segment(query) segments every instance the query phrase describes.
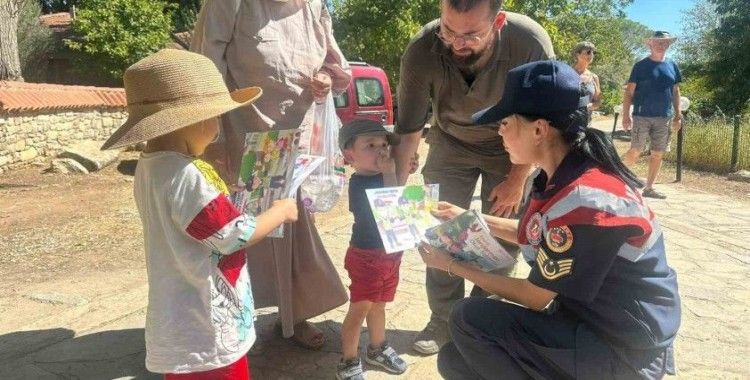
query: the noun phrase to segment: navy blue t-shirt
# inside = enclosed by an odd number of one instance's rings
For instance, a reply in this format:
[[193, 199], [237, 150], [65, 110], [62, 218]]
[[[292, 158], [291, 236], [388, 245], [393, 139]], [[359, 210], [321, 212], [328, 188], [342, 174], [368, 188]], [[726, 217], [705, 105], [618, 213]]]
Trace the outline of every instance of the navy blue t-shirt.
[[378, 232], [378, 228], [370, 207], [365, 190], [384, 187], [384, 182], [382, 174], [367, 176], [354, 173], [351, 177], [348, 190], [349, 198], [349, 209], [354, 216], [354, 222], [352, 226], [352, 233], [350, 245], [357, 248], [366, 249], [385, 249]]
[[671, 117], [673, 113], [672, 100], [673, 102], [673, 87], [677, 84], [682, 81], [681, 73], [676, 63], [670, 59], [666, 59], [662, 62], [656, 62], [647, 57], [636, 63], [632, 69], [628, 82], [636, 85], [633, 97], [633, 115], [648, 117]]

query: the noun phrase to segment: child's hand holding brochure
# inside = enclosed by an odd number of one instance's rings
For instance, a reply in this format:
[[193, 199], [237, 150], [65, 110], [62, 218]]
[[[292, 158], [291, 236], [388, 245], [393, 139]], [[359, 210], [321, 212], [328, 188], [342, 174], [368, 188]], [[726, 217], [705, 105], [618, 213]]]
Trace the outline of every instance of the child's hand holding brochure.
[[377, 225], [379, 234], [382, 240], [386, 253], [393, 253], [416, 247], [423, 238], [426, 229], [438, 225], [440, 221], [430, 213], [437, 208], [439, 187], [436, 183], [427, 185], [418, 185], [370, 189], [366, 190], [367, 197]]
[[486, 272], [510, 266], [516, 261], [497, 241], [491, 234], [488, 227], [479, 213], [475, 210], [468, 210], [460, 215], [437, 226], [427, 229], [425, 233], [425, 238], [430, 245], [445, 250], [460, 261], [469, 263]]

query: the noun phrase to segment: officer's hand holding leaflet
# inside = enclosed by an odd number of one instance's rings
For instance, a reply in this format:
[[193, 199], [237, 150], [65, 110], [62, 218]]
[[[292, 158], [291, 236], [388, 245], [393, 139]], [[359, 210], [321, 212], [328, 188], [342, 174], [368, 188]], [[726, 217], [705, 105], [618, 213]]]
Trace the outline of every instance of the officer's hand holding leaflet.
[[454, 257], [444, 250], [422, 243], [419, 249], [420, 254], [425, 264], [429, 267], [447, 271], [454, 275], [467, 279], [489, 292], [534, 310], [542, 311], [558, 294], [537, 286], [525, 279], [512, 278], [483, 271], [472, 266], [457, 262]]

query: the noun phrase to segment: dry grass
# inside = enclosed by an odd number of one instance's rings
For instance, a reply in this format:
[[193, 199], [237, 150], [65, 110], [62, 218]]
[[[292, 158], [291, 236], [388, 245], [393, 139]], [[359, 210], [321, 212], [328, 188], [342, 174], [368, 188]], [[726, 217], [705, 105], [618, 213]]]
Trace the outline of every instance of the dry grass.
[[[731, 163], [734, 127], [732, 119], [720, 116], [705, 119], [695, 116], [687, 119], [685, 127], [683, 164], [691, 168], [718, 173], [726, 173], [731, 171]], [[741, 125], [737, 169], [750, 169], [750, 123], [746, 118]], [[676, 138], [673, 142], [673, 149], [665, 158], [671, 161], [676, 161]]]

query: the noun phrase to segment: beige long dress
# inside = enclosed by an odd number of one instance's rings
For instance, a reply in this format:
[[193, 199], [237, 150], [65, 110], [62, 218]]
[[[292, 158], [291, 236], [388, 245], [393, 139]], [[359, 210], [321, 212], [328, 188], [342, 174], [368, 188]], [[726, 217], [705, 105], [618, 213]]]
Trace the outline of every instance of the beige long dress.
[[[330, 74], [334, 93], [344, 91], [351, 78], [350, 69], [332, 34], [330, 16], [321, 0], [207, 0], [198, 17], [190, 50], [206, 55], [214, 61], [224, 76], [230, 90], [250, 86], [262, 86], [263, 96], [250, 107], [244, 107], [224, 116], [222, 120], [222, 134], [206, 155], [229, 183], [235, 183], [238, 177], [244, 134], [251, 131], [262, 131], [270, 128], [291, 129], [312, 127], [314, 103], [310, 85], [312, 76], [322, 69]], [[284, 337], [292, 337], [294, 324], [324, 313], [347, 302], [347, 293], [322, 243], [310, 216], [303, 210], [297, 223], [285, 226], [285, 237], [280, 239], [268, 238], [247, 250], [256, 308], [278, 306]]]

